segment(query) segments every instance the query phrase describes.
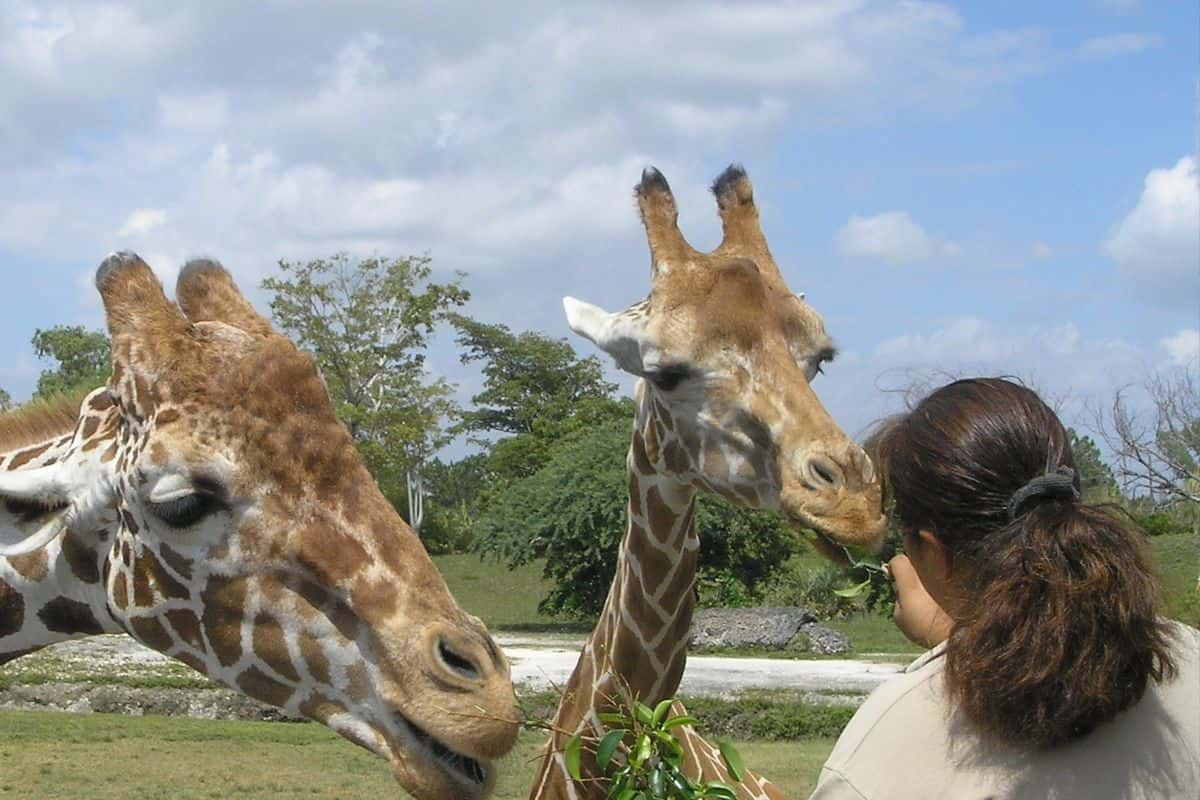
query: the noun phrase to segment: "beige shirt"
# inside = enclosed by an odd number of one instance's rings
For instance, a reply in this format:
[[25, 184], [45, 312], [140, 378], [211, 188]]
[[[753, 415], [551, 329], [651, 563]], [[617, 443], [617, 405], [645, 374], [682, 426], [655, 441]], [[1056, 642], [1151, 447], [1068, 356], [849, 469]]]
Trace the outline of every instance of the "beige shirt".
[[943, 685], [944, 645], [927, 652], [899, 676], [874, 691], [843, 732], [821, 772], [812, 800], [985, 800], [1163, 800], [1200, 798], [1200, 631], [1176, 623], [1178, 675], [1169, 683], [1152, 685], [1138, 704], [1076, 742], [1047, 752], [1030, 752], [983, 740], [962, 717], [949, 709]]

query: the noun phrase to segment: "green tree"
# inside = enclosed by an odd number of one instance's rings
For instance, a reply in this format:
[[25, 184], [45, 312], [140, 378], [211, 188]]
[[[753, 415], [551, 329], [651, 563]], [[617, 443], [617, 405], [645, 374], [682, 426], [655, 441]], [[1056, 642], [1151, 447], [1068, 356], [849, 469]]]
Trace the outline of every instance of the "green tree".
[[428, 496], [429, 512], [420, 532], [421, 537], [430, 553], [438, 554], [470, 551], [473, 545], [473, 524], [481, 493], [492, 481], [487, 454], [477, 453], [455, 462], [446, 463], [436, 458], [430, 460], [422, 469]]
[[55, 367], [41, 371], [35, 391], [35, 397], [47, 397], [54, 394], [67, 394], [94, 389], [106, 383], [111, 372], [111, 344], [106, 334], [100, 331], [90, 331], [81, 326], [68, 326], [61, 325], [46, 329], [36, 329], [32, 339], [33, 352], [40, 359], [58, 362]]
[[1123, 498], [1112, 470], [1104, 460], [1096, 443], [1091, 437], [1079, 434], [1074, 428], [1068, 428], [1067, 432], [1083, 495], [1086, 502], [1114, 502]]
[[502, 484], [531, 475], [546, 463], [555, 445], [573, 432], [615, 419], [632, 419], [632, 403], [614, 396], [618, 386], [606, 380], [601, 362], [594, 357], [580, 358], [568, 342], [531, 331], [515, 333], [505, 326], [484, 323], [459, 315], [454, 318], [463, 364], [480, 362], [485, 385], [472, 399], [474, 408], [464, 413], [462, 429], [475, 436], [474, 441], [487, 447], [493, 478]]
[[10, 411], [13, 407], [11, 397], [5, 390], [0, 389], [0, 412]]
[[[281, 276], [264, 279], [262, 287], [272, 293], [270, 305], [277, 326], [314, 355], [322, 371], [340, 419], [347, 425], [367, 464], [388, 497], [402, 509], [408, 504], [408, 489], [418, 485], [421, 465], [451, 438], [450, 427], [459, 413], [451, 384], [440, 378], [430, 378], [425, 368], [428, 340], [439, 323], [470, 298], [461, 284], [462, 275], [447, 283], [432, 282], [429, 257], [353, 259], [345, 253], [326, 258], [299, 262], [279, 261]], [[410, 522], [417, 528], [420, 522], [409, 510]]]
[[[512, 567], [545, 558], [544, 574], [555, 583], [538, 607], [545, 613], [589, 619], [600, 612], [614, 574], [619, 543], [625, 529], [627, 490], [625, 459], [631, 429], [627, 420], [610, 421], [578, 432], [558, 443], [542, 470], [514, 483], [492, 501], [480, 519], [478, 547]], [[717, 601], [757, 599], [760, 587], [798, 546], [796, 537], [777, 514], [732, 507], [706, 495], [697, 506], [696, 523], [700, 538], [700, 586], [716, 587], [711, 597]]]

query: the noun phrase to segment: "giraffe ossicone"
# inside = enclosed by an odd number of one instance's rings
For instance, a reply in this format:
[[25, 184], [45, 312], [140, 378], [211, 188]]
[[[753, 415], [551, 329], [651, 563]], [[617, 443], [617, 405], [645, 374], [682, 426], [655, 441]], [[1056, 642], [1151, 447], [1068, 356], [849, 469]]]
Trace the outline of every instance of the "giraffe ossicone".
[[[597, 714], [637, 699], [652, 706], [675, 695], [683, 673], [692, 614], [699, 541], [693, 526], [695, 496], [708, 491], [741, 506], [781, 510], [794, 525], [819, 531], [824, 552], [835, 559], [842, 543], [876, 549], [885, 527], [880, 483], [867, 455], [832, 420], [809, 385], [836, 352], [820, 315], [803, 298], [789, 290], [761, 231], [752, 186], [743, 169], [733, 165], [712, 184], [723, 228], [722, 244], [708, 254], [693, 249], [678, 229], [676, 203], [664, 175], [650, 167], [635, 190], [651, 254], [650, 296], [615, 314], [570, 297], [563, 302], [570, 328], [613, 357], [620, 368], [640, 378], [635, 389], [636, 418], [627, 463], [629, 490], [626, 531], [618, 553], [616, 574], [598, 624], [566, 686], [529, 796], [535, 800], [603, 798], [608, 788], [591, 752], [583, 756], [584, 784], [572, 781], [561, 752], [568, 737], [580, 730], [596, 742], [604, 733]], [[770, 783], [749, 772], [738, 782], [729, 773], [718, 750], [686, 725], [672, 730], [684, 749], [686, 772], [695, 779], [723, 781], [735, 787], [741, 800], [765, 800], [782, 796]]]
[[460, 609], [419, 541], [375, 485], [344, 426], [339, 423], [315, 363], [253, 310], [224, 268], [210, 260], [192, 261], [181, 271], [172, 303], [149, 267], [134, 254], [114, 254], [96, 273], [114, 349], [111, 382], [81, 399], [0, 416], [0, 664], [55, 642], [88, 634], [124, 632], [218, 681], [267, 703], [313, 718], [387, 759], [399, 783], [420, 800], [477, 800], [491, 791], [494, 760], [512, 749], [518, 733], [509, 664], [480, 621]]

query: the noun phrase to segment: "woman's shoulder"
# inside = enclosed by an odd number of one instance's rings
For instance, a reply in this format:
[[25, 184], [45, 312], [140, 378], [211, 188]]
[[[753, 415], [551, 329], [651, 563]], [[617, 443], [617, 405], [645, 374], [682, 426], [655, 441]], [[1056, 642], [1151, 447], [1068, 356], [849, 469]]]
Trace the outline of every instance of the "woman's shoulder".
[[945, 725], [946, 705], [943, 680], [945, 643], [916, 658], [901, 674], [878, 687], [867, 698], [843, 731], [825, 766], [833, 768], [853, 760], [860, 749], [869, 739], [871, 748], [888, 749], [888, 742], [909, 737], [919, 730], [931, 725]]
[[[1005, 795], [1013, 786], [1038, 787], [1055, 786], [1062, 797], [1104, 796], [1104, 785], [1129, 787], [1131, 797], [1173, 797], [1195, 796], [1180, 790], [1200, 780], [1200, 631], [1177, 622], [1170, 623], [1176, 672], [1170, 679], [1151, 685], [1141, 702], [1081, 740], [1051, 751], [1034, 752], [985, 739], [951, 705], [944, 686], [945, 653], [940, 647], [919, 658], [902, 674], [873, 692], [844, 730], [822, 771], [822, 785], [849, 785], [855, 796], [869, 798], [893, 797], [960, 796], [968, 788], [991, 787]], [[1100, 792], [1090, 795], [1074, 791], [1082, 787]]]

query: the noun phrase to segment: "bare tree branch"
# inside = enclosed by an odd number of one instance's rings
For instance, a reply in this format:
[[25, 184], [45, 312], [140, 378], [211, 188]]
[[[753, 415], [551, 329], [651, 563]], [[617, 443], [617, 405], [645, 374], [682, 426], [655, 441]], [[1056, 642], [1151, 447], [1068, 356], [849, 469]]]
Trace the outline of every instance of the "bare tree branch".
[[1116, 456], [1116, 476], [1130, 495], [1147, 495], [1154, 501], [1165, 504], [1182, 502], [1200, 503], [1200, 383], [1193, 368], [1186, 367], [1175, 371], [1151, 375], [1141, 387], [1149, 402], [1149, 408], [1141, 409], [1128, 397], [1135, 388], [1128, 385], [1117, 391], [1109, 409], [1093, 410], [1093, 429]]

